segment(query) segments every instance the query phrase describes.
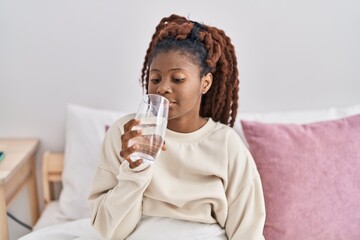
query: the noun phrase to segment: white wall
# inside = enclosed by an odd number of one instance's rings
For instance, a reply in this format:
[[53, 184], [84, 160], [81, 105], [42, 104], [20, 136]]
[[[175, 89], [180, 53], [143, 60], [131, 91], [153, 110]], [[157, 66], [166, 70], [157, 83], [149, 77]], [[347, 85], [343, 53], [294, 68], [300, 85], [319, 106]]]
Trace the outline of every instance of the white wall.
[[[70, 102], [95, 107], [126, 111], [135, 110], [141, 91], [138, 82], [143, 58], [155, 26], [162, 17], [175, 13], [224, 29], [232, 39], [237, 51], [241, 83], [240, 100], [240, 110], [249, 112], [324, 108], [345, 106], [360, 103], [360, 1], [354, 0], [304, 0], [300, 1], [260, 0], [247, 1], [241, 0], [225, 1], [203, 0], [164, 1], [158, 0], [148, 1], [130, 0], [126, 1], [74, 0], [0, 0], [0, 137], [37, 137], [41, 139], [40, 156], [44, 150], [63, 151], [66, 104]], [[27, 211], [24, 197], [11, 205], [11, 210], [22, 215]], [[12, 223], [10, 236], [15, 239], [24, 231]], [[37, 167], [40, 173], [40, 160]]]

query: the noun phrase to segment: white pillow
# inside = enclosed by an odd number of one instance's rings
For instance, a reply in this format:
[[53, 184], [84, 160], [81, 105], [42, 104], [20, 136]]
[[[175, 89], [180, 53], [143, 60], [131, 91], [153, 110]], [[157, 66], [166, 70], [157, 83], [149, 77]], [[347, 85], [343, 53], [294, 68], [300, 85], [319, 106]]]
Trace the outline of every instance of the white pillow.
[[106, 126], [110, 125], [119, 118], [126, 114], [124, 113], [107, 110], [90, 108], [73, 104], [69, 104], [67, 108], [66, 137], [64, 163], [64, 168], [62, 176], [62, 180], [63, 188], [60, 195], [59, 202], [60, 208], [62, 215], [58, 217], [69, 219], [78, 219], [90, 216], [90, 210], [88, 204], [88, 197], [95, 172], [96, 165], [99, 159], [101, 145], [106, 131]]
[[317, 110], [292, 111], [261, 113], [238, 113], [234, 126], [235, 131], [237, 131], [247, 146], [249, 146], [244, 136], [242, 128], [240, 122], [242, 120], [263, 122], [266, 123], [288, 123], [301, 124], [314, 122], [326, 120], [333, 120], [353, 115], [360, 113], [360, 105], [354, 105], [354, 106], [339, 108], [332, 108]]

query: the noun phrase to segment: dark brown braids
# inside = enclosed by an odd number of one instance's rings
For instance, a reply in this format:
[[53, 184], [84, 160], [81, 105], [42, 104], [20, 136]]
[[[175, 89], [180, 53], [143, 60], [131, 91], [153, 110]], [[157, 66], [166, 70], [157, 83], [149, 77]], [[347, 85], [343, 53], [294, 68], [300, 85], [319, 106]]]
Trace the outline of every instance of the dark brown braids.
[[207, 93], [202, 96], [200, 112], [200, 116], [205, 117], [211, 117], [212, 119], [233, 127], [236, 117], [238, 105], [238, 101], [239, 81], [238, 76], [237, 61], [234, 47], [231, 43], [230, 39], [223, 30], [210, 26], [191, 21], [183, 17], [174, 14], [170, 16], [163, 18], [158, 25], [147, 50], [142, 70], [141, 81], [146, 93], [147, 91], [149, 76], [149, 67], [153, 57], [162, 51], [175, 50], [179, 50], [190, 56], [192, 61], [200, 66], [202, 77], [211, 71], [213, 78], [213, 82], [211, 87]]

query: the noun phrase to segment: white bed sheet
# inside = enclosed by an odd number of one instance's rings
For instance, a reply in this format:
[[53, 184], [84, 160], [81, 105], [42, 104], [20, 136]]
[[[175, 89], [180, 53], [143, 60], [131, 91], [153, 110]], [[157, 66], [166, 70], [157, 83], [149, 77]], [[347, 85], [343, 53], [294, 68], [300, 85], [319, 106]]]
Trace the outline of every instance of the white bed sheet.
[[90, 223], [90, 218], [86, 218], [73, 221], [64, 218], [60, 210], [60, 206], [58, 201], [52, 201], [46, 206], [41, 215], [39, 219], [33, 228], [32, 232], [20, 238], [22, 240], [62, 240], [79, 239], [98, 240], [102, 239], [98, 233], [94, 230]]
[[20, 238], [19, 240], [50, 240], [48, 239], [55, 240], [71, 240], [75, 239], [80, 240], [102, 240], [101, 236], [99, 235], [91, 225], [90, 218], [86, 218], [77, 220], [55, 225], [48, 227], [42, 228], [38, 230], [32, 232]]
[[[201, 240], [205, 239], [210, 240], [226, 240], [225, 230], [216, 224], [206, 224], [161, 217], [155, 217], [143, 216], [140, 221], [136, 230], [126, 239], [131, 240], [170, 240]], [[49, 204], [36, 225], [36, 229], [32, 232], [20, 238], [19, 240], [68, 240], [72, 239], [83, 240], [101, 240], [103, 239], [97, 231], [92, 227], [90, 218], [85, 218], [73, 221], [63, 222], [67, 221], [59, 217], [59, 206], [57, 202]]]
[[47, 205], [41, 214], [41, 215], [39, 219], [33, 228], [34, 231], [47, 227], [54, 225], [55, 225], [68, 222], [69, 220], [62, 217], [61, 218], [62, 215], [60, 210], [60, 206], [58, 201], [53, 201], [47, 204]]

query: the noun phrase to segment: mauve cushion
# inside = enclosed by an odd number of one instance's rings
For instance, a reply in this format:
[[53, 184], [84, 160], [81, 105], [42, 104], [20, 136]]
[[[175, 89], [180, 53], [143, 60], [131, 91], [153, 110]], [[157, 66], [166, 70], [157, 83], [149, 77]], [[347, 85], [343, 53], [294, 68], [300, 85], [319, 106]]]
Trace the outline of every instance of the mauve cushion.
[[355, 115], [343, 119], [298, 125], [292, 124], [269, 124], [247, 121], [241, 121], [245, 136], [256, 163], [262, 179], [267, 215], [264, 232], [265, 240], [360, 240], [360, 115]]

